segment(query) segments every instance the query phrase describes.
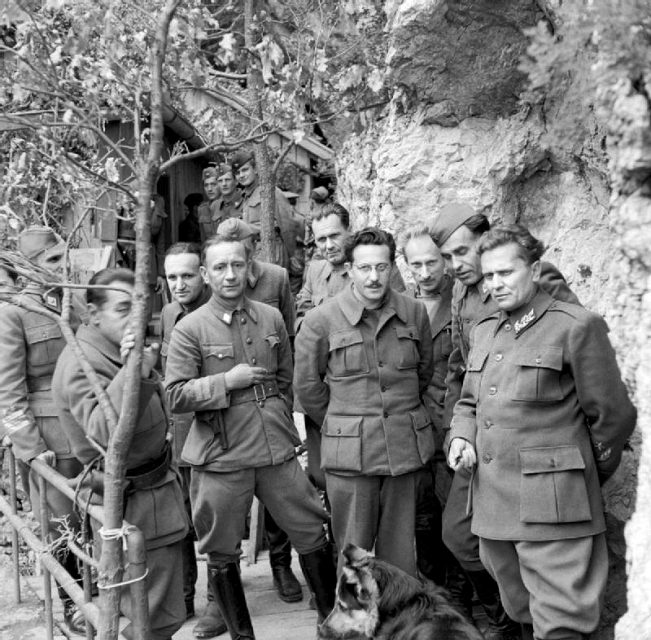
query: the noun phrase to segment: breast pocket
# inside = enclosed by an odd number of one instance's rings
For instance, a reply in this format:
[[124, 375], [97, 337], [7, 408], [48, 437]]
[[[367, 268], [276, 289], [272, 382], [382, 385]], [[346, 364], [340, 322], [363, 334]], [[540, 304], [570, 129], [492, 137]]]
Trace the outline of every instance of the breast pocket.
[[331, 373], [333, 377], [342, 377], [365, 373], [369, 373], [369, 364], [364, 346], [362, 333], [358, 330], [348, 330], [346, 331], [341, 331], [331, 335], [329, 339], [330, 344], [329, 367]]
[[42, 366], [56, 363], [59, 355], [64, 345], [64, 339], [60, 327], [54, 323], [50, 323], [36, 326], [25, 327], [25, 336], [28, 347], [28, 356], [29, 364], [33, 366]]
[[204, 366], [203, 375], [210, 375], [218, 373], [222, 373], [230, 370], [235, 364], [233, 344], [204, 344], [202, 347], [202, 354]]
[[419, 344], [419, 337], [415, 326], [411, 325], [395, 327], [399, 348], [397, 369], [407, 369], [416, 368], [420, 360], [420, 356], [418, 348]]
[[518, 367], [513, 396], [513, 400], [519, 401], [542, 402], [552, 402], [562, 400], [564, 396], [562, 391], [560, 379], [563, 363], [563, 351], [561, 347], [542, 346], [535, 348], [520, 349], [513, 357], [513, 361]]
[[585, 464], [580, 449], [575, 445], [520, 449], [521, 477], [520, 508], [520, 520], [525, 523], [540, 523], [551, 524], [590, 521], [592, 517], [584, 472]]

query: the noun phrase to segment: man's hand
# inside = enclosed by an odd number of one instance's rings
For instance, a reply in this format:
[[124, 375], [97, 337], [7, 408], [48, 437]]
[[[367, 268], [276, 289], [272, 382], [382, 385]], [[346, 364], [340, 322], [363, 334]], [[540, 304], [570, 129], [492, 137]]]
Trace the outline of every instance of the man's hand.
[[[151, 371], [155, 366], [158, 360], [158, 355], [160, 350], [160, 346], [157, 342], [143, 348], [143, 354], [141, 368], [141, 377], [145, 379], [149, 378]], [[128, 330], [124, 335], [120, 344], [120, 354], [122, 362], [126, 362], [130, 352], [135, 346], [135, 336], [132, 331]]]
[[477, 461], [476, 452], [474, 446], [469, 442], [462, 438], [455, 438], [451, 440], [448, 456], [448, 463], [451, 468], [456, 471], [461, 467], [471, 470]]
[[47, 450], [35, 456], [34, 460], [41, 460], [50, 467], [54, 467], [56, 462], [56, 455], [53, 451]]
[[252, 366], [248, 364], [238, 364], [229, 371], [225, 373], [225, 383], [227, 392], [237, 389], [243, 389], [263, 382], [269, 378], [268, 371], [262, 367]]

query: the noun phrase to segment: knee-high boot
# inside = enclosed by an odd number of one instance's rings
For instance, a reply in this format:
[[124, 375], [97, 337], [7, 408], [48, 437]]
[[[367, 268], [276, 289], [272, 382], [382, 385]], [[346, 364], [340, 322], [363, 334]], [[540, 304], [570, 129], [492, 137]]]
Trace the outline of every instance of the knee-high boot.
[[255, 640], [251, 619], [248, 609], [237, 563], [231, 562], [223, 566], [209, 565], [209, 580], [215, 598], [220, 608], [232, 640]]
[[318, 614], [319, 624], [327, 617], [334, 607], [336, 584], [336, 570], [331, 545], [327, 545], [311, 553], [299, 555], [299, 561], [308, 585], [314, 596]]

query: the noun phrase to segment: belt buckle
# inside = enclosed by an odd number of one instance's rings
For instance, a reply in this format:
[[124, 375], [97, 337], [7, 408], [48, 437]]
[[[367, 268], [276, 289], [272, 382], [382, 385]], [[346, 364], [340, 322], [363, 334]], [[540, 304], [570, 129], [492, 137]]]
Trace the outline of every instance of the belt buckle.
[[[267, 398], [265, 389], [264, 384], [260, 383], [253, 386], [255, 400], [261, 408], [264, 406], [264, 402]], [[261, 390], [261, 394], [258, 393], [258, 388], [262, 389]]]

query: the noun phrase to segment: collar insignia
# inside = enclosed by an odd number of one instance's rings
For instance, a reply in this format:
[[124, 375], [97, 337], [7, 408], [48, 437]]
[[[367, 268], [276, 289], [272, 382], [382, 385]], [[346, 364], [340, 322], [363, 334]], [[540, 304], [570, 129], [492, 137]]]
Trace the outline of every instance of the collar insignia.
[[535, 318], [535, 312], [533, 307], [529, 312], [522, 316], [514, 325], [514, 329], [516, 333], [519, 333], [527, 327]]

